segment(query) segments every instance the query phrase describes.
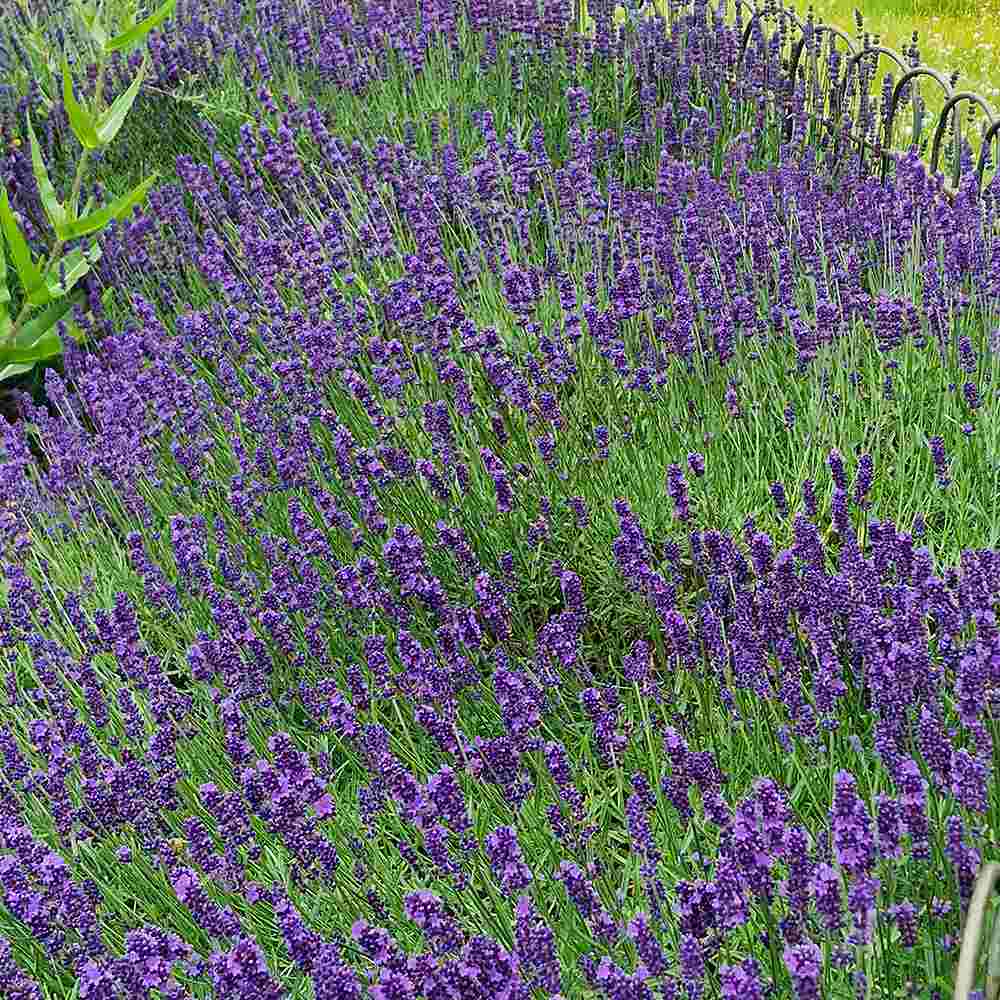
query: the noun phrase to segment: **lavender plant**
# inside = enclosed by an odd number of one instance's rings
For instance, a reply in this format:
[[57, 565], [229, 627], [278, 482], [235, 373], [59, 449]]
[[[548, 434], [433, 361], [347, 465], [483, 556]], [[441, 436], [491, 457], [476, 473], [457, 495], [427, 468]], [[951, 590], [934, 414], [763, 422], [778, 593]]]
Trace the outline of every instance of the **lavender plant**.
[[[696, 5], [680, 41], [636, 24], [612, 42], [610, 11], [593, 3], [594, 40], [580, 41], [565, 10], [425, 2], [303, 16], [297, 5], [263, 4], [248, 28], [289, 43], [288, 63], [239, 43], [259, 107], [234, 148], [177, 163], [179, 184], [151, 191], [145, 209], [103, 232], [95, 278], [128, 294], [129, 320], [46, 376], [51, 411], [21, 398], [22, 421], [3, 429], [3, 704], [0, 721], [0, 982], [6, 995], [40, 998], [547, 998], [948, 997], [959, 937], [979, 863], [995, 849], [1000, 818], [996, 763], [1000, 534], [988, 500], [998, 489], [998, 243], [993, 196], [964, 188], [952, 202], [913, 153], [881, 184], [856, 160], [837, 170], [798, 128], [787, 140], [765, 83], [768, 45], [754, 45], [739, 94], [725, 88], [734, 30]], [[296, 99], [280, 74], [324, 61], [328, 106]], [[360, 99], [386, 134], [359, 135]], [[646, 96], [626, 119], [629, 74]]]

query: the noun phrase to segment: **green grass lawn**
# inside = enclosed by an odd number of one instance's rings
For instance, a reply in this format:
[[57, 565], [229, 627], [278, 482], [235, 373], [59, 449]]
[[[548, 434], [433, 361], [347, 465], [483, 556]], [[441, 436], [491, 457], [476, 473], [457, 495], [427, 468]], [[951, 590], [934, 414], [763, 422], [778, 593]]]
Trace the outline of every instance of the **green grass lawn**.
[[[965, 0], [813, 0], [812, 4], [795, 0], [794, 7], [803, 18], [811, 7], [818, 19], [840, 27], [851, 35], [855, 34], [855, 9], [862, 14], [865, 31], [880, 37], [883, 44], [901, 51], [909, 44], [915, 31], [918, 37], [918, 45], [923, 62], [948, 74], [959, 71], [959, 88], [977, 91], [991, 103], [995, 112], [1000, 113], [1000, 7], [995, 0], [972, 2]], [[940, 101], [929, 85], [924, 93], [930, 109], [938, 110]]]

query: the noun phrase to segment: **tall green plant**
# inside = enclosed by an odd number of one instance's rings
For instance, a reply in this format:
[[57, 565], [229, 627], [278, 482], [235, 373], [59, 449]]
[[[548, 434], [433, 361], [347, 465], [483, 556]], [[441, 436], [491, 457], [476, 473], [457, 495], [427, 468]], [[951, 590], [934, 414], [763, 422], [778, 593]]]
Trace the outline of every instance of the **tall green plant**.
[[[158, 176], [155, 172], [130, 191], [96, 210], [92, 195], [81, 208], [79, 200], [92, 155], [110, 145], [120, 130], [134, 102], [149, 66], [147, 54], [130, 86], [107, 106], [103, 107], [105, 69], [113, 52], [127, 53], [144, 42], [150, 31], [172, 15], [177, 0], [166, 0], [153, 14], [139, 21], [136, 0], [130, 0], [114, 34], [106, 21], [103, 0], [73, 0], [73, 6], [97, 52], [97, 77], [93, 101], [80, 102], [75, 95], [66, 53], [61, 53], [61, 96], [71, 128], [82, 148], [67, 200], [60, 202], [42, 157], [29, 111], [26, 123], [33, 169], [43, 208], [56, 236], [49, 252], [36, 260], [12, 210], [5, 186], [0, 202], [0, 381], [26, 372], [38, 363], [59, 355], [63, 346], [56, 326], [72, 308], [86, 299], [79, 283], [101, 256], [99, 245], [87, 239], [128, 214], [141, 203]], [[8, 264], [5, 246], [21, 287], [16, 308], [8, 282]], [[45, 46], [44, 37], [39, 32], [35, 42]], [[54, 95], [46, 95], [45, 102], [49, 107]], [[45, 53], [47, 60], [55, 59], [54, 53]]]

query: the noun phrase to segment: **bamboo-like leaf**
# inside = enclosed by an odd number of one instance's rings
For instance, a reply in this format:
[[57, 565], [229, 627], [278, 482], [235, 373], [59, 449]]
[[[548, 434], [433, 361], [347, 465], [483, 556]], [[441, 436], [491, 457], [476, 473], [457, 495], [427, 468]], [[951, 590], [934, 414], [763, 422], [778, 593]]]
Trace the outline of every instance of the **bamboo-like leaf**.
[[9, 351], [29, 351], [37, 344], [41, 338], [51, 331], [58, 341], [58, 335], [55, 329], [56, 325], [74, 306], [83, 302], [85, 297], [81, 289], [76, 289], [73, 293], [53, 302], [33, 318], [23, 325], [9, 346], [0, 345], [0, 362], [8, 362], [37, 360], [33, 357], [21, 356], [12, 356]]
[[0, 317], [8, 316], [8, 309], [11, 299], [9, 290], [6, 279], [7, 266], [3, 240], [0, 238]]
[[80, 279], [90, 271], [91, 267], [101, 256], [100, 248], [95, 245], [85, 250], [81, 248], [76, 248], [51, 267], [47, 275], [47, 285], [52, 298], [56, 299], [69, 293]]
[[0, 370], [0, 382], [28, 371], [34, 367], [34, 363], [19, 363], [7, 365]]
[[58, 334], [54, 329], [50, 329], [39, 337], [31, 344], [27, 346], [0, 346], [0, 362], [16, 363], [27, 362], [35, 362], [61, 354], [63, 349], [61, 340]]
[[108, 36], [100, 21], [99, 13], [96, 7], [82, 0], [77, 0], [75, 6], [88, 32], [99, 47], [103, 47], [108, 40]]
[[113, 219], [122, 219], [137, 205], [141, 202], [152, 185], [158, 178], [158, 174], [154, 173], [147, 178], [131, 191], [86, 217], [67, 223], [60, 234], [61, 238], [68, 240], [100, 230]]
[[24, 289], [27, 300], [30, 304], [43, 305], [51, 300], [43, 274], [32, 257], [30, 249], [19, 227], [11, 209], [7, 192], [4, 187], [0, 205], [0, 222], [10, 250], [12, 259]]
[[105, 113], [101, 115], [96, 124], [96, 132], [102, 144], [107, 145], [113, 140], [122, 126], [127, 115], [135, 100], [148, 66], [148, 54], [140, 66], [135, 78], [128, 88], [121, 94], [115, 100]]
[[33, 172], [38, 186], [42, 204], [51, 223], [56, 230], [66, 221], [66, 211], [64, 207], [59, 201], [45, 165], [42, 159], [40, 147], [31, 120], [30, 111], [26, 116], [27, 129], [30, 143]]
[[104, 46], [105, 53], [130, 50], [143, 41], [152, 29], [158, 26], [173, 14], [176, 4], [176, 0], [166, 0], [153, 14], [108, 41]]
[[101, 144], [95, 128], [93, 119], [90, 113], [78, 103], [74, 94], [68, 61], [64, 55], [62, 61], [63, 87], [63, 101], [71, 127], [81, 144], [87, 149], [97, 149]]
[[77, 213], [75, 205], [74, 203], [73, 218], [83, 217], [89, 214], [96, 201], [95, 197], [92, 193], [88, 198], [83, 208]]
[[7, 264], [3, 238], [0, 238], [0, 345], [6, 343], [12, 330], [13, 321], [9, 314], [10, 294], [6, 279]]

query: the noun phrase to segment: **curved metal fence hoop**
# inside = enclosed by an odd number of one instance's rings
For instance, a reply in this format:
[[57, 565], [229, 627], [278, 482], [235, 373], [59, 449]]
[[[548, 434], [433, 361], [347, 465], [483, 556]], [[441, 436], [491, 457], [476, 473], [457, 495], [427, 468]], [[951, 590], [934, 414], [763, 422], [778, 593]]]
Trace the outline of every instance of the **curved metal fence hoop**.
[[740, 51], [736, 66], [737, 72], [741, 68], [754, 26], [764, 17], [779, 15], [784, 16], [787, 20], [791, 20], [800, 31], [804, 32], [804, 25], [792, 11], [786, 8], [778, 6], [766, 6], [755, 12], [745, 27], [741, 42]]
[[[844, 42], [851, 57], [856, 53], [854, 42], [845, 32], [835, 26], [813, 21], [807, 18], [799, 40], [794, 44], [788, 71], [790, 84], [794, 88], [803, 51], [809, 44], [811, 56], [814, 86], [819, 75], [819, 52], [823, 45], [823, 37], [824, 31], [831, 39], [831, 53], [841, 54], [835, 49], [838, 38]], [[841, 88], [831, 88], [824, 97], [830, 102], [830, 109], [835, 119], [841, 110], [842, 92]], [[808, 112], [814, 121], [827, 122], [818, 112], [822, 110], [824, 100], [821, 92], [819, 106]], [[786, 139], [790, 137], [790, 122], [786, 121], [785, 131]], [[810, 45], [812, 40], [817, 40], [815, 45]]]
[[[932, 150], [930, 169], [932, 173], [937, 173], [941, 142], [947, 123], [948, 117], [952, 110], [964, 101], [977, 105], [984, 110], [992, 126], [997, 122], [996, 116], [988, 102], [977, 93], [970, 91], [963, 91], [954, 94], [948, 100], [942, 109], [935, 132]], [[960, 140], [960, 133], [956, 133], [957, 141]]]
[[[921, 65], [911, 69], [902, 76], [894, 88], [891, 98], [885, 125], [885, 144], [887, 148], [891, 147], [893, 132], [894, 120], [898, 106], [898, 99], [905, 86], [913, 80], [922, 76], [926, 76], [936, 81], [944, 89], [946, 101], [952, 97], [954, 92], [950, 84], [942, 74], [932, 67]], [[914, 135], [914, 142], [919, 141], [919, 135]]]
[[[886, 46], [870, 44], [866, 35], [864, 48], [855, 52], [846, 64], [845, 71], [836, 92], [836, 106], [838, 113], [842, 113], [847, 105], [848, 89], [852, 86], [856, 70], [859, 84], [859, 102], [864, 102], [866, 98], [859, 68], [863, 59], [867, 56], [876, 56], [885, 55], [892, 59], [905, 71], [907, 66], [902, 54]], [[863, 161], [866, 148], [871, 148], [881, 160], [880, 177], [884, 181], [888, 167], [888, 153], [878, 144], [877, 137], [874, 147], [870, 144], [862, 133], [861, 137], [853, 136], [849, 137], [859, 146], [859, 153]]]
[[[856, 51], [853, 41], [847, 34], [837, 27], [814, 21], [812, 31], [814, 36], [818, 36], [825, 32], [833, 36], [838, 37], [844, 41], [850, 50], [852, 57]], [[807, 43], [804, 33], [793, 49], [789, 70], [790, 78], [794, 81], [796, 75], [801, 54]]]
[[981, 190], [991, 144], [995, 142], [1000, 136], [1000, 120], [994, 122], [984, 134], [982, 146], [979, 155], [977, 165], [977, 188]]
[[864, 57], [870, 55], [885, 55], [892, 59], [905, 73], [909, 65], [903, 55], [896, 50], [882, 45], [868, 45], [854, 55], [848, 64], [842, 84], [841, 99], [846, 95], [846, 89], [852, 72]]
[[1000, 864], [989, 862], [982, 866], [977, 877], [964, 928], [956, 975], [954, 996], [955, 1000], [967, 1000], [975, 985], [976, 967], [988, 898], [1000, 882]]

